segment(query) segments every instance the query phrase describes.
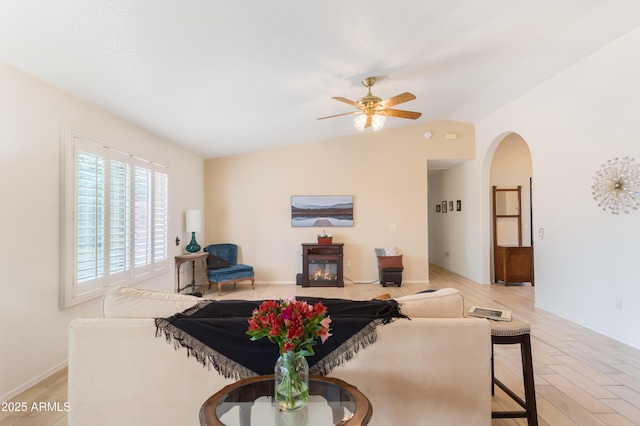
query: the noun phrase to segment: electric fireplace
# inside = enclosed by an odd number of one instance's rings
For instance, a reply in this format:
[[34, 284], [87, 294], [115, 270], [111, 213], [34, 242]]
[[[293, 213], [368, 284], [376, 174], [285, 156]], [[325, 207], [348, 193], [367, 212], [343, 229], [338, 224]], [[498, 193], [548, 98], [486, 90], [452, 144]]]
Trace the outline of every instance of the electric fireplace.
[[343, 243], [338, 244], [302, 244], [303, 269], [302, 282], [302, 287], [328, 287], [332, 286], [339, 287], [344, 287], [343, 272]]

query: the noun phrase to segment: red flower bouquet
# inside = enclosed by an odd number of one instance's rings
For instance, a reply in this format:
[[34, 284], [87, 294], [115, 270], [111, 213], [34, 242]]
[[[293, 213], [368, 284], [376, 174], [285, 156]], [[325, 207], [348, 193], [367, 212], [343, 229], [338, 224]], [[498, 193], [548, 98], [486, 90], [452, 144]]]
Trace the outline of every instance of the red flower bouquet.
[[319, 337], [323, 344], [331, 335], [329, 326], [331, 320], [326, 311], [326, 307], [320, 302], [312, 306], [303, 301], [299, 301], [293, 298], [276, 301], [272, 300], [265, 301], [252, 313], [252, 317], [248, 320], [249, 328], [246, 333], [251, 336], [251, 340], [258, 340], [266, 336], [271, 342], [278, 344], [281, 355], [291, 351], [300, 352], [303, 356], [314, 355], [313, 347]]

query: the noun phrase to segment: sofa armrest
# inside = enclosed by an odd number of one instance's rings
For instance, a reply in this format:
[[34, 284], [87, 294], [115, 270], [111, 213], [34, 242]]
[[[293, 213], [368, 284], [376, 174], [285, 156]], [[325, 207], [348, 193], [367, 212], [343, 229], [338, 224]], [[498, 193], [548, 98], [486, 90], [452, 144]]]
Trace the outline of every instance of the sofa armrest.
[[154, 319], [82, 319], [72, 321], [69, 332], [68, 399], [72, 407], [68, 414], [68, 426], [149, 425], [199, 425], [198, 415], [201, 406], [206, 399], [234, 380], [224, 378], [214, 370], [209, 370], [187, 355], [184, 349], [175, 350], [172, 344], [168, 344], [164, 337], [156, 337]]

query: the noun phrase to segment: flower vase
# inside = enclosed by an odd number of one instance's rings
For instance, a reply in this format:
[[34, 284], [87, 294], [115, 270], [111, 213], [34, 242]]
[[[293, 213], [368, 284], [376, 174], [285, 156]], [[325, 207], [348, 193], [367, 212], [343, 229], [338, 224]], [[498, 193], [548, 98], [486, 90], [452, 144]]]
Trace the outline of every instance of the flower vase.
[[283, 411], [296, 411], [306, 406], [309, 397], [308, 372], [308, 363], [305, 357], [298, 352], [292, 351], [288, 351], [280, 356], [275, 364], [274, 373], [275, 399], [277, 407]]

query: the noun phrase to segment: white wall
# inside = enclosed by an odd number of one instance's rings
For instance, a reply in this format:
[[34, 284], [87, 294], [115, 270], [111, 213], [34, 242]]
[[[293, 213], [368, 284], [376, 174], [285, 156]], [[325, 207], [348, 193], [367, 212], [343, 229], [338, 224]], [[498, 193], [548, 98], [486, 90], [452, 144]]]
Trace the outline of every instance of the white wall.
[[[66, 363], [67, 355], [67, 330], [69, 322], [76, 317], [101, 316], [101, 303], [96, 299], [62, 311], [59, 306], [60, 244], [59, 228], [60, 178], [60, 126], [68, 126], [170, 165], [170, 257], [183, 252], [186, 237], [183, 214], [187, 208], [203, 208], [204, 161], [147, 132], [104, 112], [5, 64], [0, 63], [0, 191], [0, 224], [3, 243], [0, 249], [0, 337], [0, 401], [5, 399], [31, 385]], [[174, 265], [172, 261], [169, 272], [139, 285], [165, 291], [175, 291]], [[179, 248], [171, 243], [177, 235], [184, 241]]]
[[[431, 180], [429, 187], [430, 213], [434, 208], [434, 201], [458, 197], [456, 188], [464, 187], [463, 216], [432, 215], [429, 224], [431, 261], [479, 283], [491, 283], [491, 189], [490, 170], [494, 154], [501, 141], [510, 134], [517, 133], [526, 141], [531, 152], [534, 181], [533, 218], [535, 256], [536, 306], [554, 313], [640, 349], [640, 311], [634, 308], [640, 300], [640, 274], [636, 266], [640, 252], [640, 212], [617, 216], [601, 211], [590, 193], [593, 177], [602, 164], [611, 158], [629, 156], [640, 162], [640, 121], [637, 117], [640, 105], [640, 29], [636, 29], [573, 66], [476, 124], [476, 159], [453, 168]], [[615, 299], [622, 299], [622, 310], [616, 309]], [[544, 240], [537, 237], [539, 227], [544, 229]], [[449, 258], [444, 258], [443, 251], [449, 251]]]
[[[452, 171], [451, 179], [463, 178], [466, 186], [474, 188], [479, 195], [476, 202], [466, 203], [473, 213], [474, 238], [457, 243], [471, 246], [473, 253], [472, 266], [452, 270], [479, 282], [488, 283], [490, 278], [490, 190], [489, 171], [494, 151], [505, 135], [516, 131], [528, 144], [532, 155], [534, 179], [534, 230], [544, 228], [544, 239], [535, 239], [536, 306], [572, 320], [636, 347], [640, 347], [640, 311], [635, 308], [640, 300], [640, 277], [637, 267], [640, 251], [640, 212], [617, 216], [601, 211], [592, 198], [591, 187], [593, 175], [607, 159], [629, 155], [640, 160], [640, 121], [638, 117], [640, 106], [640, 29], [636, 29], [476, 124], [477, 159]], [[614, 308], [614, 298], [622, 299], [623, 311]]]

